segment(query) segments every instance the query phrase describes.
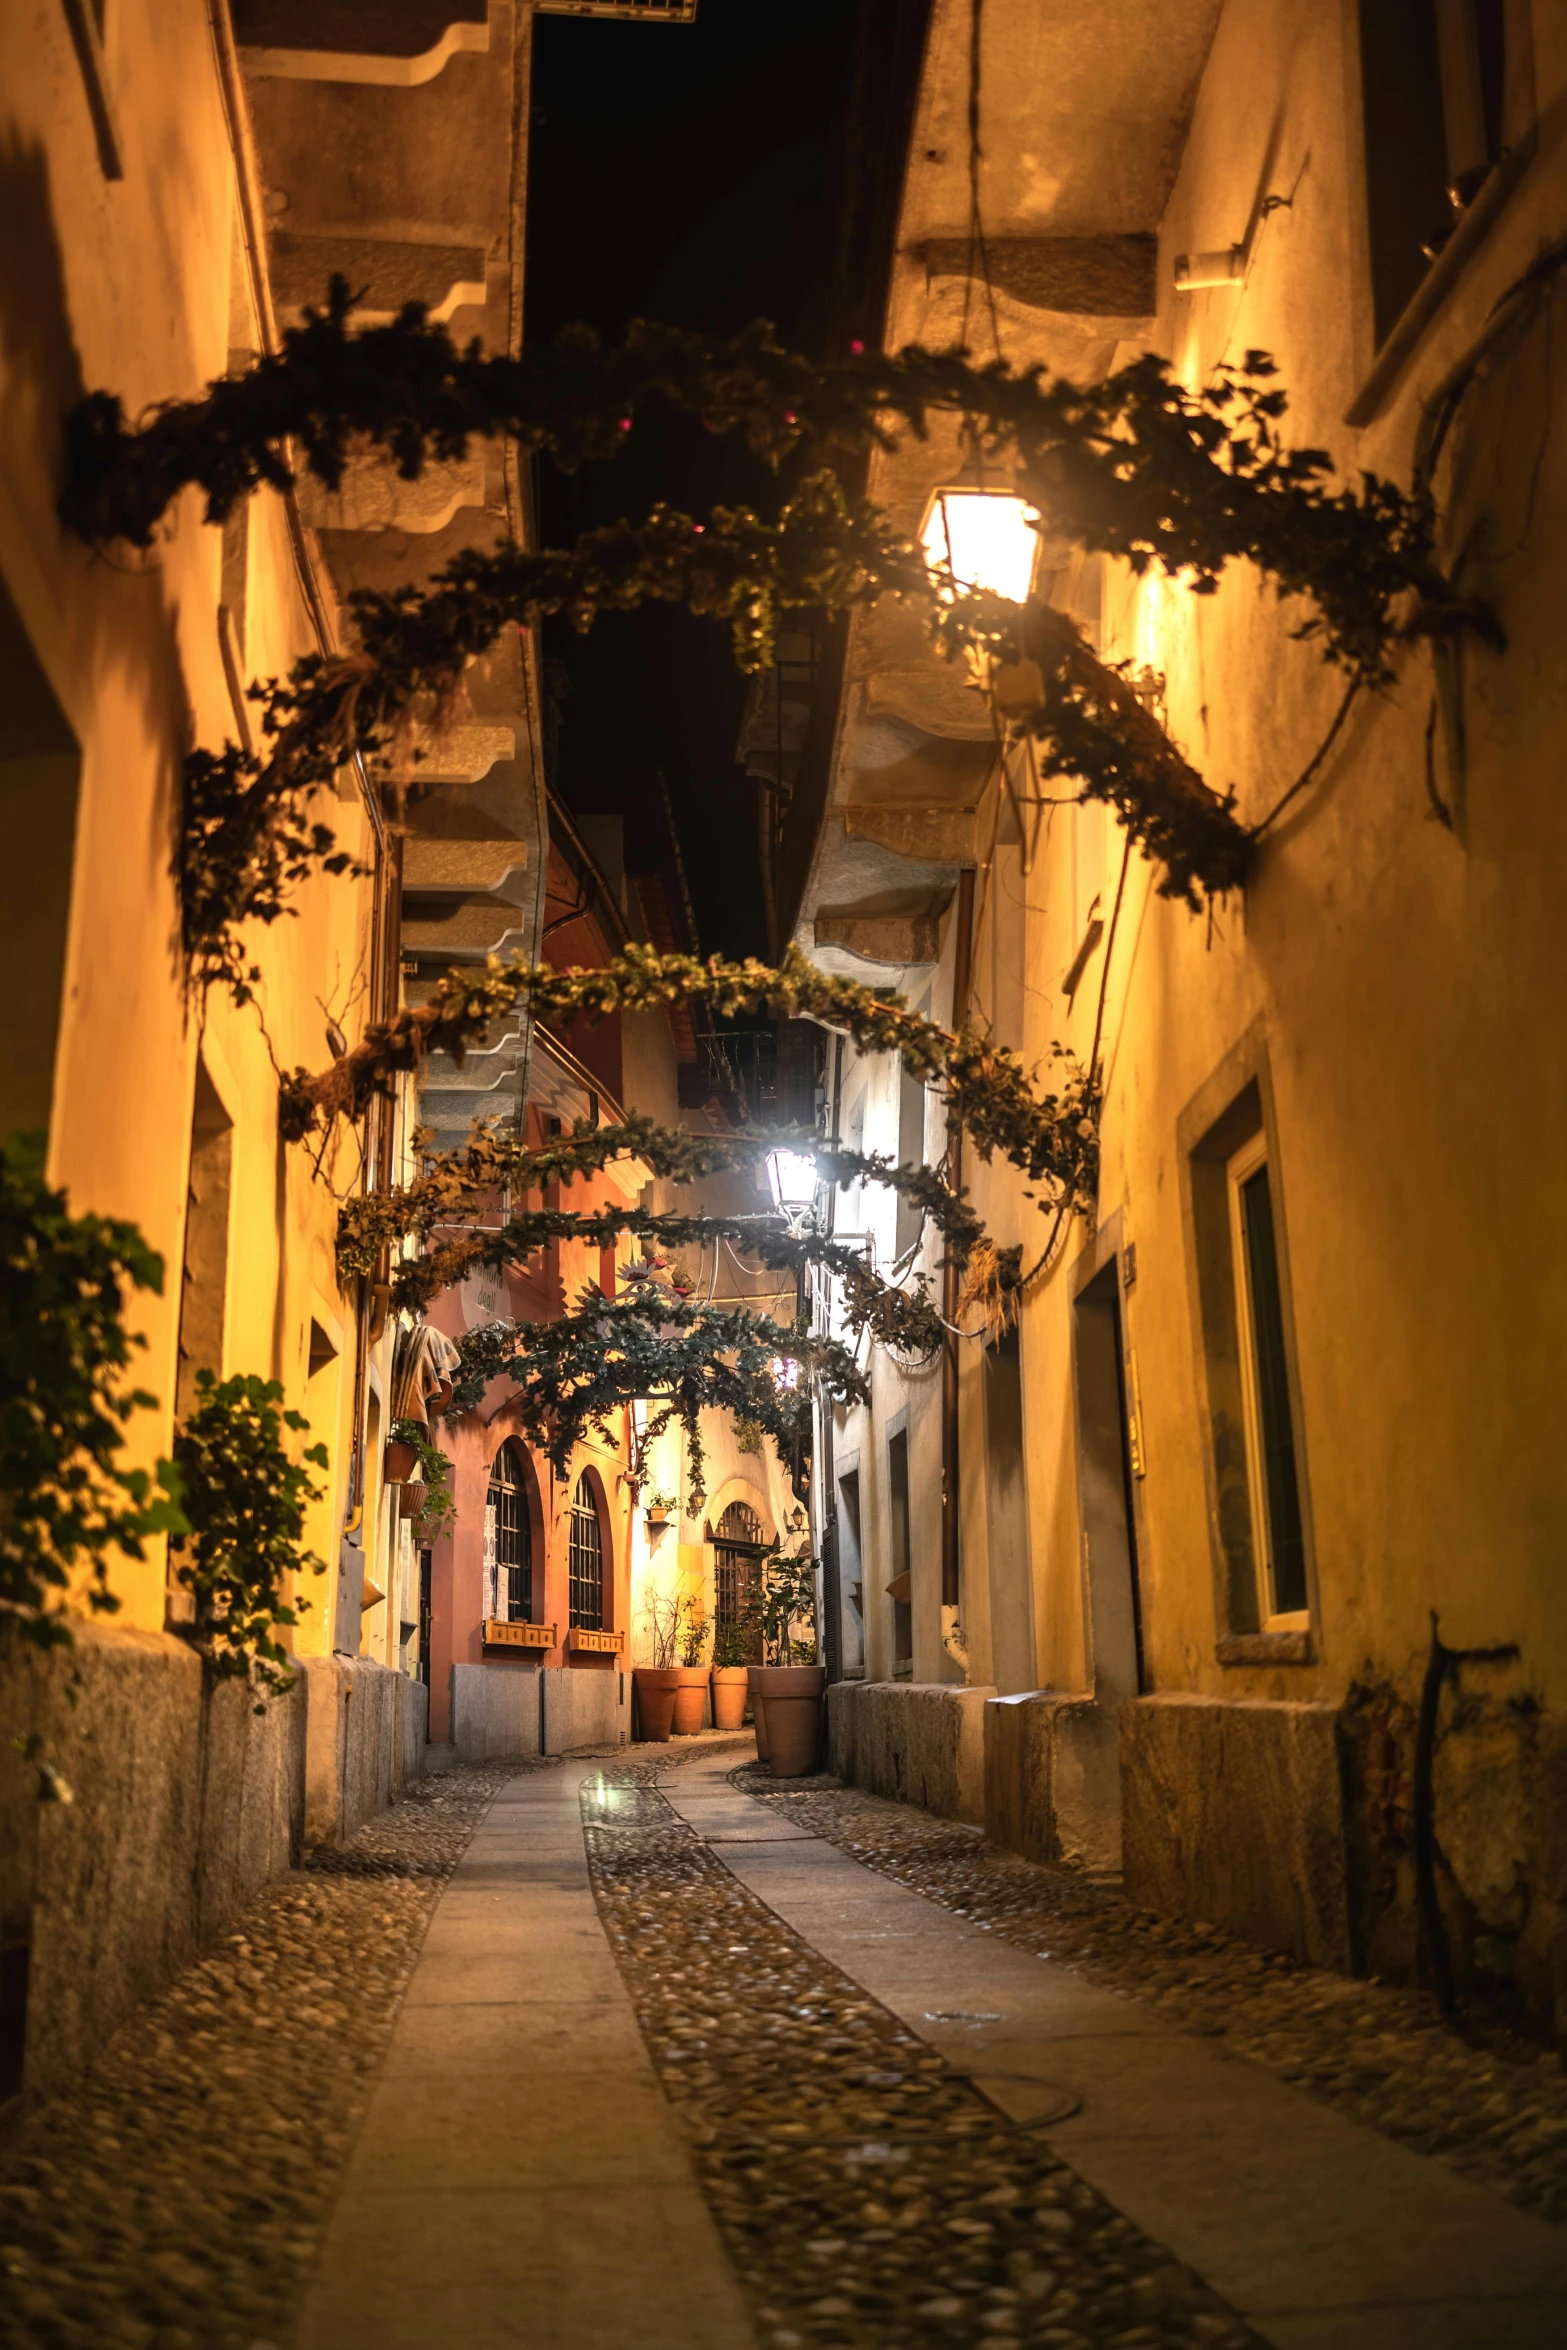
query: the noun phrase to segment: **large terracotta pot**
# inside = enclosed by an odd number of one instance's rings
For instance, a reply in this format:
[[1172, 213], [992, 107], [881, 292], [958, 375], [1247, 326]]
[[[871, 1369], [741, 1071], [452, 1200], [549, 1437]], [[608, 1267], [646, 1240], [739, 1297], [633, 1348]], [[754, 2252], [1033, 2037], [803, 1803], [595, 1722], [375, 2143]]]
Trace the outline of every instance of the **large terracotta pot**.
[[633, 1679], [638, 1701], [642, 1739], [651, 1742], [669, 1741], [677, 1697], [680, 1689], [681, 1669], [640, 1667], [633, 1670]]
[[748, 1691], [752, 1709], [758, 1761], [768, 1762], [769, 1753], [765, 1705], [760, 1682], [763, 1668], [752, 1666], [747, 1668]]
[[822, 1694], [826, 1684], [824, 1666], [757, 1667], [757, 1691], [766, 1710], [768, 1751], [773, 1777], [789, 1778], [811, 1774], [816, 1767], [821, 1725]]
[[386, 1482], [401, 1484], [411, 1479], [418, 1464], [418, 1454], [414, 1445], [400, 1440], [387, 1440], [384, 1454], [384, 1478]]
[[708, 1668], [704, 1666], [683, 1666], [676, 1669], [679, 1683], [673, 1709], [673, 1730], [676, 1735], [688, 1736], [700, 1733], [704, 1726], [705, 1704], [708, 1680]]
[[748, 1667], [721, 1668], [714, 1666], [711, 1671], [711, 1681], [714, 1727], [719, 1730], [732, 1731], [742, 1728], [748, 1688]]

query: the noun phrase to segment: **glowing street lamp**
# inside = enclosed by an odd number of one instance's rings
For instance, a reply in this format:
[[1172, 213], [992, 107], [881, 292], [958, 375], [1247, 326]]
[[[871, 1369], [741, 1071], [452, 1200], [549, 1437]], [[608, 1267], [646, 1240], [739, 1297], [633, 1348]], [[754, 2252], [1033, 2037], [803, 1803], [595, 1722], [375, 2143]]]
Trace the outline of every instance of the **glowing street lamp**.
[[986, 591], [1019, 605], [1028, 601], [1039, 549], [1038, 510], [1013, 491], [953, 483], [934, 492], [921, 532], [921, 544], [930, 573], [945, 591]]
[[813, 1218], [818, 1181], [816, 1163], [812, 1155], [780, 1148], [767, 1153], [766, 1165], [775, 1210], [785, 1221], [791, 1233], [798, 1235]]

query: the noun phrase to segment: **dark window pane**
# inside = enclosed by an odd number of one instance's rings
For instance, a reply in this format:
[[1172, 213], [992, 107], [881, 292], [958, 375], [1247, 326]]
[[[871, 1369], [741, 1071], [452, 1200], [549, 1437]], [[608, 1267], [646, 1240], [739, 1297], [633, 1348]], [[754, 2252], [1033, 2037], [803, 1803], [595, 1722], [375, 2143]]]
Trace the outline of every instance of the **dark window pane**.
[[569, 1624], [575, 1628], [598, 1630], [603, 1629], [603, 1570], [601, 1529], [588, 1475], [584, 1472], [576, 1486], [569, 1515]]
[[1451, 229], [1453, 214], [1446, 195], [1447, 153], [1434, 15], [1432, 0], [1361, 0], [1360, 19], [1370, 252], [1376, 339], [1384, 340], [1430, 267], [1424, 245], [1438, 241]]
[[730, 1504], [721, 1515], [715, 1533], [715, 1623], [720, 1634], [736, 1626], [741, 1618], [755, 1561], [765, 1547], [761, 1521], [751, 1506], [739, 1501]]
[[1307, 1605], [1305, 1555], [1288, 1384], [1282, 1308], [1268, 1172], [1265, 1165], [1240, 1185], [1252, 1317], [1257, 1391], [1276, 1613], [1302, 1611]]
[[526, 1623], [532, 1616], [531, 1567], [531, 1534], [522, 1467], [513, 1445], [507, 1442], [496, 1456], [487, 1495], [487, 1506], [493, 1513], [495, 1550], [494, 1612], [503, 1620]]

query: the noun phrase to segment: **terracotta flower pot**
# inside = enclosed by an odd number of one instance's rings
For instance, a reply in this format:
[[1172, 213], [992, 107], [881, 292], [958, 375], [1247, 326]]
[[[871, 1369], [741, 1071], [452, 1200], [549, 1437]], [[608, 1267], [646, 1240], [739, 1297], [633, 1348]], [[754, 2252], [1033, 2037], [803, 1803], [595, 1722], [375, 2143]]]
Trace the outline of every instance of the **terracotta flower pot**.
[[387, 1483], [405, 1484], [412, 1476], [418, 1462], [418, 1454], [414, 1445], [405, 1442], [388, 1440], [385, 1446], [384, 1459], [384, 1478]]
[[809, 1774], [815, 1770], [820, 1737], [822, 1693], [825, 1687], [824, 1666], [756, 1667], [758, 1692], [766, 1708], [769, 1759], [774, 1777], [790, 1778]]
[[748, 1689], [748, 1667], [721, 1668], [714, 1666], [711, 1671], [711, 1680], [714, 1726], [720, 1730], [732, 1731], [742, 1728]]
[[685, 1736], [698, 1734], [704, 1727], [705, 1701], [708, 1679], [708, 1668], [703, 1666], [683, 1666], [676, 1669], [679, 1684], [674, 1702], [673, 1719], [673, 1734]]
[[399, 1503], [400, 1515], [405, 1518], [417, 1518], [426, 1506], [428, 1490], [422, 1481], [408, 1480], [401, 1484]]
[[765, 1705], [760, 1679], [763, 1668], [752, 1666], [747, 1668], [748, 1693], [750, 1698], [757, 1749], [758, 1760], [764, 1762], [770, 1760]]
[[667, 1742], [671, 1735], [671, 1728], [680, 1682], [680, 1668], [660, 1668], [638, 1667], [632, 1672], [639, 1706], [642, 1739], [652, 1742]]

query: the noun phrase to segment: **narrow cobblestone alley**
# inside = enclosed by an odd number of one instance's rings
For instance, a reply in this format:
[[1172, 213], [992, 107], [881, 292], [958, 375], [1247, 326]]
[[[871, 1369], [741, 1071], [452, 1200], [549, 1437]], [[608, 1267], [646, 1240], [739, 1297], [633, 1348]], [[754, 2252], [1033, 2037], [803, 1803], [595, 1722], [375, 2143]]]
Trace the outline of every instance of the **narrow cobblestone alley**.
[[1284, 1972], [1233, 1944], [1210, 1952], [1211, 1980], [1227, 1974], [1233, 2053], [1210, 2015], [1171, 2012], [1156, 1966], [1128, 1956], [1158, 1925], [1100, 1889], [1096, 1943], [1047, 1959], [1032, 1940], [1052, 1903], [1080, 1912], [1086, 1889], [922, 1815], [816, 1779], [787, 1794], [755, 1773], [749, 1742], [709, 1736], [694, 1744], [434, 1778], [356, 1840], [271, 1889], [226, 1944], [124, 2027], [79, 2094], [38, 2110], [1, 2159], [7, 2350], [326, 2350], [327, 2345], [597, 2350], [628, 2339], [707, 2350], [1005, 2344], [1283, 2350], [1536, 2350], [1567, 2324], [1567, 2235], [1493, 2193], [1560, 2210], [1563, 2140], [1544, 2072], [1400, 2019], [1365, 1985], [1313, 2009], [1309, 1971], [1292, 1969], [1296, 2068], [1317, 2015], [1322, 2063], [1347, 2054], [1352, 2003], [1386, 2102], [1415, 2112], [1431, 2080], [1489, 2071], [1515, 2119], [1531, 2094], [1550, 2143], [1477, 2183], [1289, 2085], [1256, 2032]]

